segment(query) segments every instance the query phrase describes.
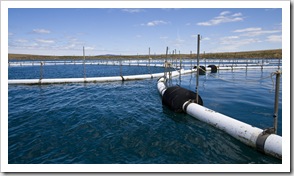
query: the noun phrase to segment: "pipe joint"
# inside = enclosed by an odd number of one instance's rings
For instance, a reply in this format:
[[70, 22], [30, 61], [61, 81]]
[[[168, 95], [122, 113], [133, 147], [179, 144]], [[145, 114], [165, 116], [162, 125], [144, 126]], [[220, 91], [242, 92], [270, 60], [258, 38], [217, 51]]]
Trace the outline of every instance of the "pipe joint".
[[183, 104], [183, 111], [186, 113], [187, 108], [193, 101], [191, 99], [187, 101]]
[[258, 135], [256, 142], [256, 147], [257, 151], [262, 152], [260, 153], [265, 153], [264, 148], [264, 146], [265, 142], [270, 135], [273, 134], [274, 130], [273, 128], [269, 128], [267, 129], [266, 129], [261, 133]]

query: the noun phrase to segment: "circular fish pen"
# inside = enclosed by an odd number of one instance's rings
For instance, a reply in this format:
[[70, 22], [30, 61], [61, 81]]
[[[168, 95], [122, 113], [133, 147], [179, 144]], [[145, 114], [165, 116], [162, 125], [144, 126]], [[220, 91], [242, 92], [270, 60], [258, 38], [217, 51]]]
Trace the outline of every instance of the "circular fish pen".
[[[170, 71], [172, 76], [166, 83], [170, 86], [180, 86], [188, 90], [195, 91], [196, 78], [195, 61], [188, 59], [168, 61], [174, 66], [168, 69], [164, 68], [163, 60], [152, 60], [149, 65], [148, 60], [128, 61], [109, 61], [85, 62], [86, 78], [101, 77], [113, 77], [158, 74], [158, 77], [147, 77], [141, 80], [135, 79], [128, 81], [120, 79], [112, 82], [102, 82], [54, 84], [40, 84], [33, 86], [20, 83], [16, 85], [9, 84], [8, 89], [8, 160], [9, 164], [37, 164], [41, 163], [52, 164], [69, 164], [73, 163], [98, 164], [126, 163], [131, 164], [216, 164], [282, 164], [281, 160], [261, 153], [242, 143], [221, 130], [200, 121], [185, 113], [176, 113], [163, 104], [157, 89], [157, 79]], [[249, 62], [245, 59], [236, 61], [230, 60], [211, 60], [207, 59], [200, 62], [206, 69], [205, 75], [199, 75], [199, 93], [203, 101], [203, 106], [231, 117], [235, 119], [259, 128], [264, 129], [272, 126], [273, 122], [274, 92], [274, 83], [275, 77], [272, 73], [281, 67], [276, 59], [268, 60], [253, 60]], [[41, 66], [40, 62], [10, 62], [8, 72], [9, 80], [52, 79], [84, 78], [83, 62], [47, 61]], [[282, 136], [282, 120], [281, 95], [279, 101], [278, 122], [277, 135]], [[218, 68], [217, 72], [211, 72], [209, 65], [214, 65]], [[282, 86], [282, 78], [279, 86]]]

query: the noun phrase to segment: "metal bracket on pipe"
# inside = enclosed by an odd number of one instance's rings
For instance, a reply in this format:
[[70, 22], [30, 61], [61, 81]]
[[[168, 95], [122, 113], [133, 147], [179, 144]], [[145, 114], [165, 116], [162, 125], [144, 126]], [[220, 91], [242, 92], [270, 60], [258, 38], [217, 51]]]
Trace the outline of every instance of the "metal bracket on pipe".
[[265, 142], [268, 137], [269, 136], [274, 133], [274, 129], [272, 128], [269, 128], [265, 129], [262, 133], [261, 132], [257, 138], [256, 143], [256, 147], [257, 151], [262, 152], [260, 153], [265, 153], [264, 150], [264, 146]]
[[184, 103], [183, 107], [183, 111], [186, 112], [187, 108], [189, 105], [189, 104], [193, 103], [193, 100], [189, 99], [191, 100], [188, 100], [188, 101]]
[[165, 89], [167, 88], [165, 88], [161, 90], [160, 94], [163, 95], [162, 92], [167, 90]]
[[166, 78], [165, 76], [162, 76], [158, 78], [157, 81], [158, 83], [159, 81], [159, 80], [163, 78], [164, 80], [160, 82], [164, 82], [165, 83], [167, 79]]
[[124, 77], [122, 76], [121, 75], [122, 81], [125, 81]]

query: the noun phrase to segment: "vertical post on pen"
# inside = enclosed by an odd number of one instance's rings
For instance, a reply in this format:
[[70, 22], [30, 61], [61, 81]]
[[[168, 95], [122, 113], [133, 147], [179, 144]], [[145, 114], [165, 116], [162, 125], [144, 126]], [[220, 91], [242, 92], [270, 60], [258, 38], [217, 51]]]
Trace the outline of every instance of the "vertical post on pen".
[[198, 99], [198, 94], [199, 90], [198, 92], [199, 80], [199, 58], [200, 44], [200, 34], [198, 34], [197, 41], [197, 68], [196, 83], [196, 101], [197, 105], [199, 100]]

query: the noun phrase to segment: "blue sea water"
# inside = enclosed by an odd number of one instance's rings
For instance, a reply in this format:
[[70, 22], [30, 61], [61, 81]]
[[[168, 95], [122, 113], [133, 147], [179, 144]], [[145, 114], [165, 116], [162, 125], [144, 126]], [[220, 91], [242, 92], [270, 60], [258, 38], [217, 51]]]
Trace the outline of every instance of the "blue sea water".
[[[39, 79], [41, 76], [43, 79], [50, 78], [79, 78], [84, 77], [84, 69], [83, 65], [44, 65], [41, 69], [40, 66], [25, 66], [9, 67], [8, 74], [8, 79]], [[93, 65], [85, 65], [85, 77], [94, 77], [115, 76], [124, 75], [143, 74], [156, 73], [163, 72], [164, 69], [159, 67], [151, 67], [129, 66], [125, 66]]]
[[[25, 85], [8, 85], [8, 164], [70, 164], [74, 163], [93, 164], [133, 163], [162, 164], [244, 164], [248, 163], [255, 164], [259, 163], [282, 164], [281, 160], [262, 154], [240, 142], [227, 134], [184, 113], [174, 113], [162, 104], [160, 95], [157, 89], [157, 79], [149, 79], [133, 81], [102, 83], [38, 85], [31, 86]], [[200, 76], [199, 85], [199, 93], [203, 100], [206, 107], [231, 117], [262, 129], [273, 126], [274, 91], [271, 73], [277, 70], [258, 70], [239, 70], [221, 71]], [[83, 77], [83, 65], [78, 65], [44, 66], [44, 78], [65, 77]], [[30, 78], [39, 78], [40, 67], [9, 67], [9, 79]], [[87, 65], [86, 69], [89, 76], [116, 76], [120, 74], [120, 66], [101, 66]], [[177, 84], [189, 89], [195, 91], [196, 80], [195, 73], [173, 78], [170, 84], [175, 85]], [[125, 75], [150, 73], [149, 67], [123, 66], [122, 71]], [[278, 135], [282, 135], [282, 121], [281, 90], [280, 92], [278, 130]], [[162, 72], [163, 68], [152, 67], [152, 72]]]

